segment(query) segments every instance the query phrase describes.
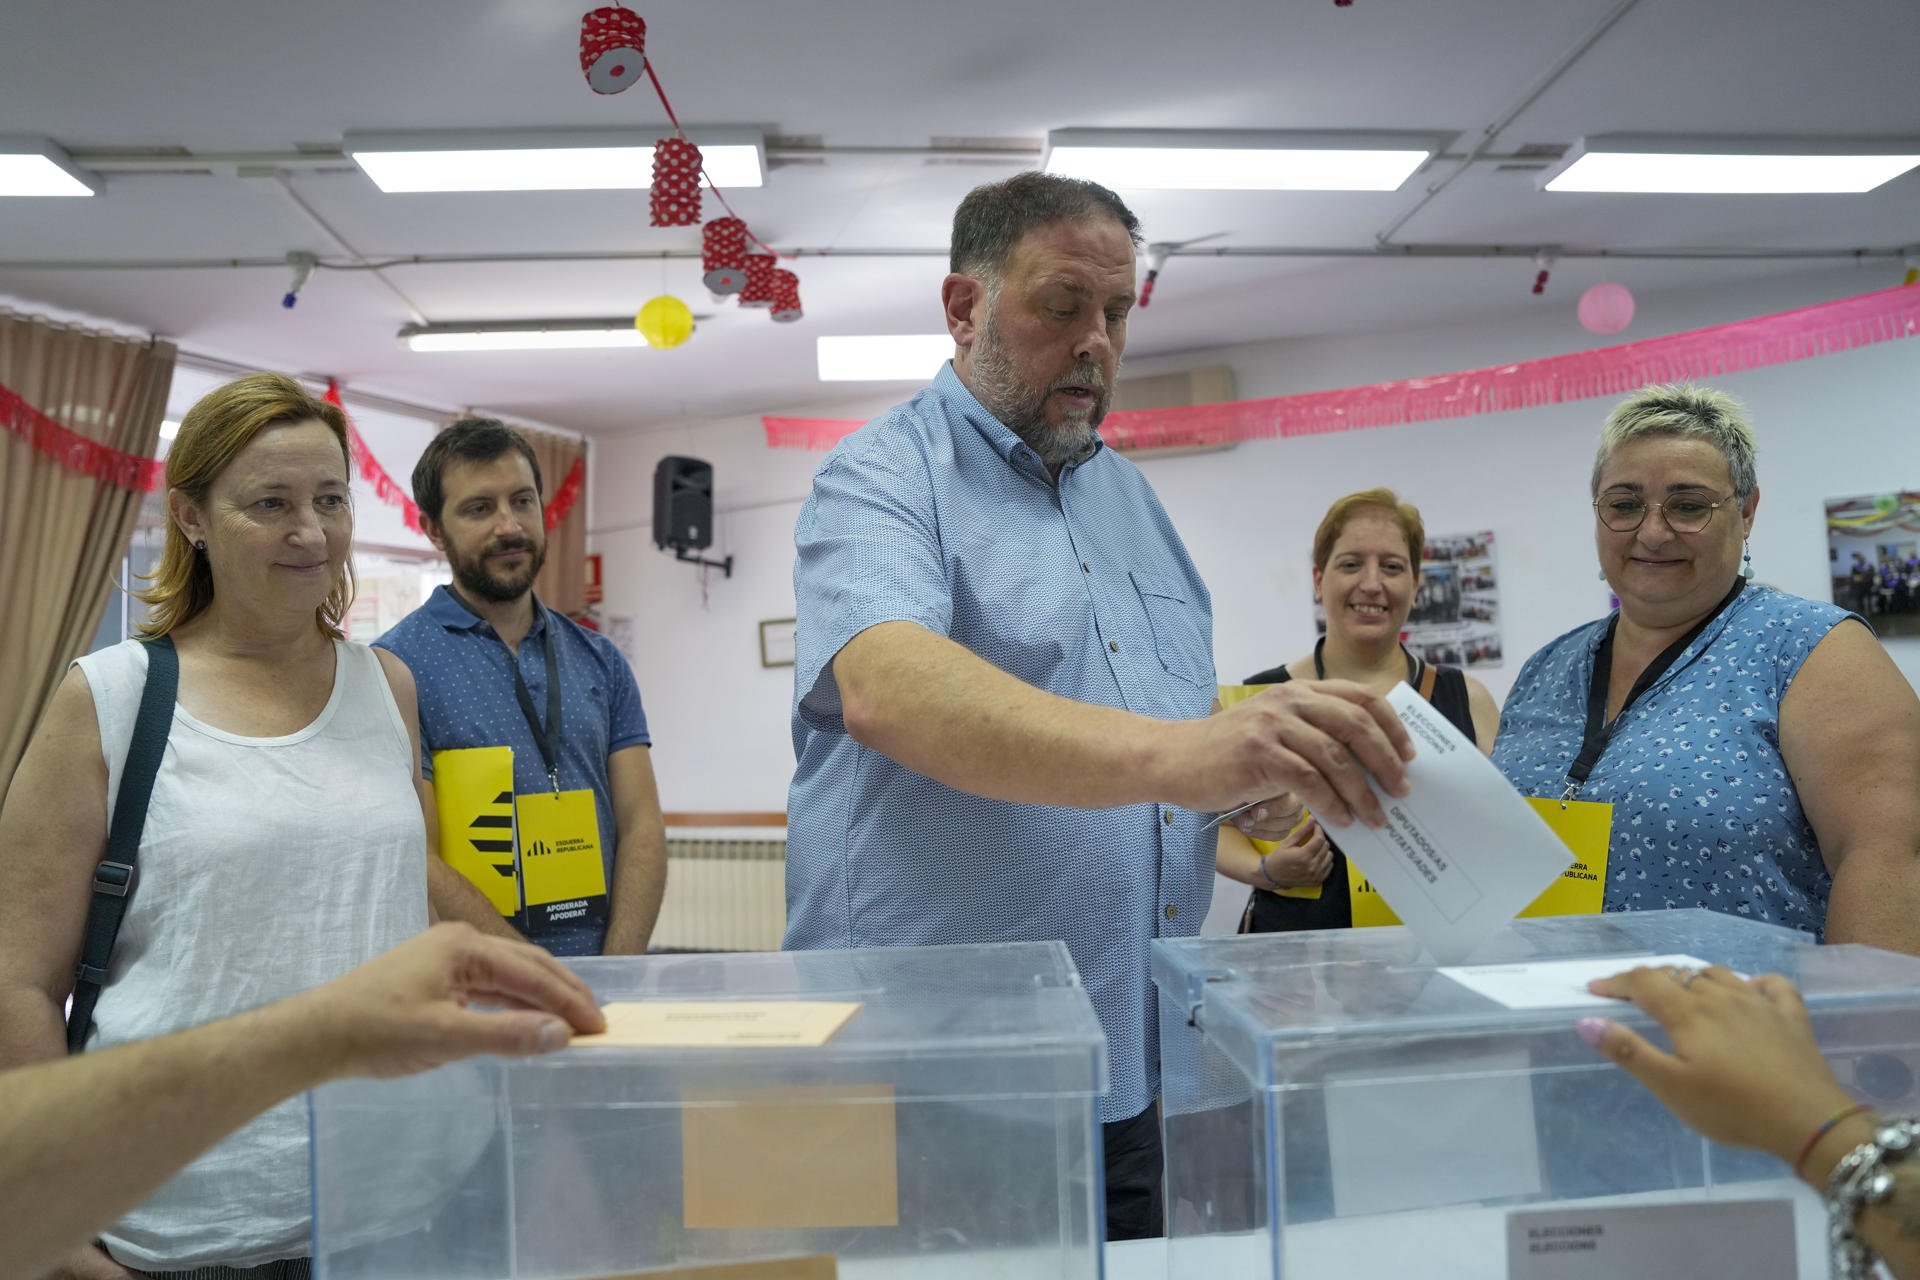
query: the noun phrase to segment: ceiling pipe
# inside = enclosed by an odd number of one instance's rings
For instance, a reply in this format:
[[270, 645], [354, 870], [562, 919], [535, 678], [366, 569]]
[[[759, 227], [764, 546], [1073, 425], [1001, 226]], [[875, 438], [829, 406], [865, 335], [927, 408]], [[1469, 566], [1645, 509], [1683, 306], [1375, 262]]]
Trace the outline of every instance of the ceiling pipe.
[[1393, 236], [1464, 172], [1475, 164], [1487, 159], [1489, 150], [1496, 137], [1555, 83], [1637, 4], [1639, 0], [1621, 0], [1571, 48], [1539, 75], [1519, 98], [1482, 130], [1474, 145], [1445, 176], [1430, 184], [1412, 206], [1374, 236], [1381, 246], [1391, 245]]
[[[370, 262], [339, 232], [295, 190], [289, 175], [283, 172], [274, 175], [273, 185], [302, 217], [330, 240], [351, 259], [354, 267], [369, 271], [374, 279], [402, 304], [416, 323], [424, 324], [428, 322], [424, 313], [377, 265]], [[311, 261], [314, 266], [326, 266], [315, 256]]]
[[[1533, 259], [1546, 248], [1560, 260], [1599, 259], [1621, 261], [1838, 261], [1903, 260], [1920, 252], [1920, 245], [1807, 248], [1748, 246], [1615, 248], [1525, 244], [1398, 244], [1348, 247], [1304, 246], [1223, 246], [1178, 248], [1169, 257], [1280, 259]], [[701, 251], [692, 248], [644, 251], [563, 251], [487, 254], [419, 254], [378, 259], [317, 260], [321, 270], [381, 272], [404, 266], [567, 263], [701, 260]], [[237, 258], [0, 260], [0, 271], [287, 269], [285, 255]], [[783, 249], [781, 253], [804, 258], [876, 259], [910, 258], [947, 259], [947, 247], [813, 248]]]

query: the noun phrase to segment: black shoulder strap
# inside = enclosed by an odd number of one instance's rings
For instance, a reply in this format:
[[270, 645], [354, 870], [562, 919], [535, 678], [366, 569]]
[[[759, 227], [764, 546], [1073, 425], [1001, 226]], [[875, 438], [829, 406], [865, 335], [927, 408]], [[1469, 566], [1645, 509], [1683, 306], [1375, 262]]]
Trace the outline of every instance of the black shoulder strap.
[[170, 637], [164, 635], [147, 643], [148, 670], [126, 760], [123, 766], [105, 856], [96, 869], [67, 1028], [68, 1053], [81, 1052], [91, 1031], [93, 1010], [107, 977], [110, 958], [137, 878], [136, 861], [153, 785], [167, 743], [178, 687], [178, 657]]

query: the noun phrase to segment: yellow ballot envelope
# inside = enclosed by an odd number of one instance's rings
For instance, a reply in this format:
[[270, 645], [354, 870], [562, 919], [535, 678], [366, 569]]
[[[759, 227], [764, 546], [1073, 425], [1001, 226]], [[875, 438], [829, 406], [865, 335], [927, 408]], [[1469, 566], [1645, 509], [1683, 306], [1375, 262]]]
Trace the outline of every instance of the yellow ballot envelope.
[[[1575, 861], [1535, 900], [1518, 914], [1520, 918], [1596, 914], [1602, 911], [1613, 807], [1608, 803], [1560, 800], [1556, 798], [1528, 798], [1527, 802], [1573, 854]], [[1355, 864], [1347, 860], [1354, 927], [1395, 925], [1402, 922]]]
[[515, 853], [512, 749], [501, 746], [438, 751], [433, 754], [434, 785], [439, 831], [439, 851], [443, 861], [474, 883], [503, 916], [512, 917], [520, 910], [520, 889]]

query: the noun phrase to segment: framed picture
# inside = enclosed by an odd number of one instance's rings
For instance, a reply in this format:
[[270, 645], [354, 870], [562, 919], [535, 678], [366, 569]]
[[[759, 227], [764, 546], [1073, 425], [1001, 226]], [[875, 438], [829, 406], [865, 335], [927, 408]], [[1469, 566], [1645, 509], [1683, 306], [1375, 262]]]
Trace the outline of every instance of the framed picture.
[[[1428, 535], [1423, 549], [1420, 579], [1402, 638], [1408, 650], [1429, 663], [1468, 667], [1496, 667], [1503, 663], [1494, 532], [1482, 530], [1452, 535]], [[1324, 607], [1314, 604], [1315, 629], [1323, 635], [1326, 627]]]
[[1880, 638], [1920, 636], [1920, 489], [1830, 499], [1825, 503], [1832, 601], [1866, 618]]
[[796, 618], [762, 620], [759, 624], [760, 661], [763, 667], [789, 667], [795, 665], [795, 644], [794, 635]]

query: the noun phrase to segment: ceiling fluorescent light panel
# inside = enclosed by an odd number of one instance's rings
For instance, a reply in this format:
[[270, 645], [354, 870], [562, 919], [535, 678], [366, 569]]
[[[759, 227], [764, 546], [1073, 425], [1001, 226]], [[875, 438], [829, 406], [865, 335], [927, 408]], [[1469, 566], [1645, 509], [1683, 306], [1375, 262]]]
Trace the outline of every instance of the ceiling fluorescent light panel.
[[878, 381], [923, 382], [930, 380], [954, 352], [954, 339], [947, 333], [933, 334], [847, 336], [823, 336], [816, 340], [819, 381]]
[[468, 325], [449, 324], [405, 327], [398, 335], [403, 343], [415, 352], [454, 352], [585, 349], [646, 347], [647, 343], [630, 320], [613, 319], [586, 321], [552, 321], [498, 322]]
[[1049, 132], [1044, 169], [1121, 189], [1395, 191], [1439, 149], [1443, 139], [1426, 134], [1308, 133], [1247, 131], [1062, 129]]
[[1553, 193], [1713, 194], [1856, 194], [1872, 191], [1920, 164], [1920, 139], [1770, 139], [1746, 137], [1703, 137], [1615, 134], [1583, 139], [1560, 164], [1543, 175], [1542, 186]]
[[[651, 186], [654, 144], [666, 129], [644, 133], [633, 131], [584, 131], [413, 133], [348, 133], [342, 147], [384, 193], [565, 190], [643, 190]], [[760, 134], [739, 130], [693, 130], [687, 136], [701, 149], [704, 172], [712, 184], [729, 188], [758, 187], [764, 184], [764, 145]]]
[[73, 164], [64, 151], [45, 139], [0, 136], [0, 197], [86, 197], [98, 194], [99, 180]]

